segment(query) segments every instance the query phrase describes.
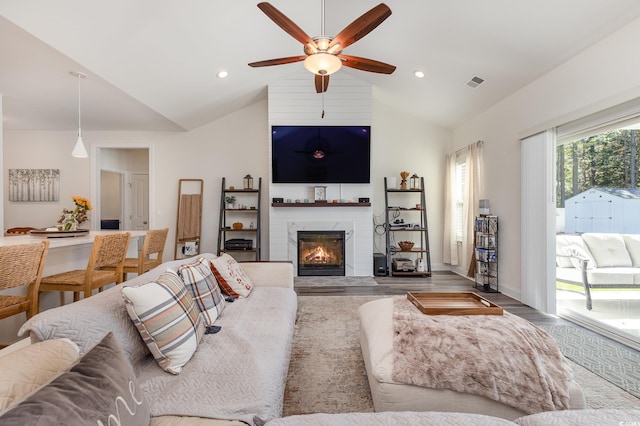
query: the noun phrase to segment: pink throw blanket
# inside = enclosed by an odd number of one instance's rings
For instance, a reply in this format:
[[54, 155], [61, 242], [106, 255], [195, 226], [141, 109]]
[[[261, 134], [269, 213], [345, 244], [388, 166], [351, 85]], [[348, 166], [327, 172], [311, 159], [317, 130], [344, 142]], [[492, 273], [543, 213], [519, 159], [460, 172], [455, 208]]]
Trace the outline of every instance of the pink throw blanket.
[[569, 408], [569, 395], [568, 386], [572, 373], [555, 341], [548, 333], [529, 322], [505, 311], [503, 316], [489, 315], [457, 316], [423, 314], [405, 298], [396, 297], [394, 301], [393, 323], [394, 335], [394, 356], [392, 378], [394, 382], [480, 395], [520, 410], [528, 414]]

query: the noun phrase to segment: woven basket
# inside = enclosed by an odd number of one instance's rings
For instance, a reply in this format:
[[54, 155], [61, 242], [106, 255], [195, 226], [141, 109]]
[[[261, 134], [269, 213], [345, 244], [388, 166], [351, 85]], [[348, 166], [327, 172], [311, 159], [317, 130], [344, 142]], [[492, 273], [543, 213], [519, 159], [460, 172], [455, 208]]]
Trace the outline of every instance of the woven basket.
[[413, 248], [414, 244], [414, 242], [410, 241], [401, 241], [397, 243], [403, 251], [409, 251]]

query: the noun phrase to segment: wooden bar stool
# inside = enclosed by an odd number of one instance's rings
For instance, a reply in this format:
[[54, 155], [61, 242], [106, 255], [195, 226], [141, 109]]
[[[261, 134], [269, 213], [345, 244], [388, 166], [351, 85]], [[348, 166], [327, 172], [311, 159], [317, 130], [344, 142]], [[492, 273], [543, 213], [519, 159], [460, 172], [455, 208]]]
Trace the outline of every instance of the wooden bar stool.
[[[99, 235], [95, 237], [86, 270], [75, 270], [44, 277], [41, 279], [40, 291], [72, 291], [74, 295], [74, 301], [79, 301], [80, 292], [83, 292], [83, 298], [91, 297], [94, 289], [102, 289], [105, 285], [113, 283], [118, 284], [122, 282], [122, 272], [130, 238], [130, 233]], [[100, 270], [108, 265], [115, 265], [114, 270]]]
[[26, 296], [10, 295], [0, 295], [0, 318], [6, 318], [26, 311], [27, 320], [38, 312], [38, 293], [43, 269], [49, 246], [49, 240], [33, 244], [24, 244], [0, 247], [0, 290], [28, 286]]
[[[138, 258], [126, 258], [124, 262], [122, 280], [126, 282], [128, 273], [136, 273], [139, 275], [154, 268], [162, 263], [163, 253], [165, 246], [168, 233], [168, 227], [162, 229], [148, 230], [145, 237], [142, 249]], [[115, 270], [115, 265], [102, 268], [105, 270]]]

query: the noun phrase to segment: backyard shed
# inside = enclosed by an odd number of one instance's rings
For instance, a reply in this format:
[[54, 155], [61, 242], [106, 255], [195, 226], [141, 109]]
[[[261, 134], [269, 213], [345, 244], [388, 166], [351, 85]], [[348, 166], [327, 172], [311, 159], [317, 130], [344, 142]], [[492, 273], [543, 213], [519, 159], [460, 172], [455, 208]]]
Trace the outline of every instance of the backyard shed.
[[565, 233], [601, 232], [606, 233], [627, 233], [640, 234], [640, 188], [592, 188], [566, 200], [565, 205]]

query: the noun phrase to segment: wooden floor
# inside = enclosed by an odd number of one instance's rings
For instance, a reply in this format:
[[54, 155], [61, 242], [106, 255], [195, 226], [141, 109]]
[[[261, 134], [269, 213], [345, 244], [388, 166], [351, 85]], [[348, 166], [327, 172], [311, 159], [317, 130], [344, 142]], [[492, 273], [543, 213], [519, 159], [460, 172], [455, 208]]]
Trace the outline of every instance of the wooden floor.
[[433, 272], [431, 277], [374, 277], [378, 285], [372, 286], [309, 287], [296, 287], [297, 294], [306, 296], [375, 295], [403, 295], [409, 292], [452, 292], [473, 291], [490, 301], [499, 305], [510, 312], [538, 325], [575, 325], [558, 317], [538, 311], [511, 298], [500, 293], [485, 293], [479, 289], [475, 289], [472, 281], [451, 272]]

